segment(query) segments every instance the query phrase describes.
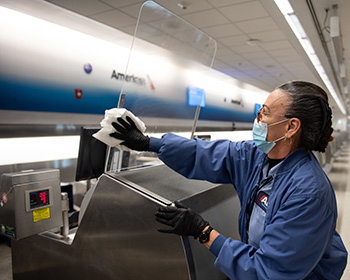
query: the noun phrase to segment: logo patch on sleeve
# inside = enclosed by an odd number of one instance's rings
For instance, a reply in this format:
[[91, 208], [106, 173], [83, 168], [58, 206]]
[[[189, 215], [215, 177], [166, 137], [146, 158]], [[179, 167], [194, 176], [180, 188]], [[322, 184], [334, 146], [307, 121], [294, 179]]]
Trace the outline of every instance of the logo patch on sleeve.
[[255, 199], [255, 203], [265, 212], [267, 211], [269, 195], [262, 191], [260, 191], [257, 195]]

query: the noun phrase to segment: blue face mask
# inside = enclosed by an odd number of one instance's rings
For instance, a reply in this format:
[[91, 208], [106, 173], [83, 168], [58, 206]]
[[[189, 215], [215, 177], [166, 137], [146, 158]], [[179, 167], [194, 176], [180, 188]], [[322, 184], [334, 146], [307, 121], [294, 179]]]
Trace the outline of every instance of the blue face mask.
[[267, 134], [268, 130], [268, 127], [282, 123], [289, 120], [290, 119], [287, 119], [268, 125], [265, 123], [260, 121], [258, 122], [255, 118], [253, 129], [253, 140], [256, 146], [262, 151], [267, 154], [269, 153], [276, 144], [276, 142], [277, 142], [285, 138], [285, 136], [282, 137], [275, 140], [271, 142], [266, 141]]

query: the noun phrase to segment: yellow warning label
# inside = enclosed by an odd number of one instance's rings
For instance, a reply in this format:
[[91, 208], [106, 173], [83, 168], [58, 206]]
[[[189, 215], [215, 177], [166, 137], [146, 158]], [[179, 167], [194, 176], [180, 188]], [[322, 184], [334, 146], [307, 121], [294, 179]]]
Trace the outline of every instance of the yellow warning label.
[[37, 210], [34, 210], [33, 213], [33, 221], [35, 222], [46, 219], [50, 218], [50, 208], [48, 207], [46, 208], [41, 209]]

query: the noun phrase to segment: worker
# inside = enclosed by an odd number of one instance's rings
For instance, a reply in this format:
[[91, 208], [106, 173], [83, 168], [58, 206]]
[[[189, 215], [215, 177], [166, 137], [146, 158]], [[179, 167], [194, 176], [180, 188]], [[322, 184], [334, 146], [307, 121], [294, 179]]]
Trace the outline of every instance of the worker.
[[270, 93], [257, 115], [253, 127], [253, 141], [232, 142], [228, 140], [206, 141], [198, 139], [188, 139], [171, 134], [164, 134], [161, 139], [146, 136], [139, 132], [130, 118], [126, 121], [122, 120], [112, 124], [116, 130], [111, 136], [124, 141], [123, 145], [135, 150], [157, 152], [160, 159], [169, 167], [188, 178], [206, 180], [216, 183], [232, 183], [237, 192], [241, 205], [239, 224], [240, 241], [225, 237], [210, 226], [199, 214], [177, 202], [172, 206], [160, 207], [156, 214], [156, 220], [167, 226], [159, 231], [186, 236], [193, 236], [206, 246], [216, 256], [215, 267], [232, 279], [340, 279], [347, 262], [347, 252], [339, 235], [336, 230], [337, 212], [336, 199], [332, 185], [312, 151], [325, 152], [328, 142], [332, 140], [332, 113], [326, 92], [317, 85], [302, 81], [293, 81], [280, 86]]

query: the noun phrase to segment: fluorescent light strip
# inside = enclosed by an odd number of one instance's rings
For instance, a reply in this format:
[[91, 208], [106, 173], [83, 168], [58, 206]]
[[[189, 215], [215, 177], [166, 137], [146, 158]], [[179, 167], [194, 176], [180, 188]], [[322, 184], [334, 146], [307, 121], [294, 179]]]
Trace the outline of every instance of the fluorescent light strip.
[[0, 139], [0, 165], [9, 165], [14, 164], [35, 162], [59, 160], [66, 159], [77, 158], [79, 147], [80, 136], [59, 136], [55, 137], [42, 137], [20, 138], [6, 138]]
[[321, 64], [321, 63], [314, 50], [311, 43], [304, 30], [299, 20], [290, 4], [289, 0], [274, 0], [283, 15], [296, 36], [313, 65], [329, 91], [340, 109], [345, 116], [346, 111], [334, 88]]

